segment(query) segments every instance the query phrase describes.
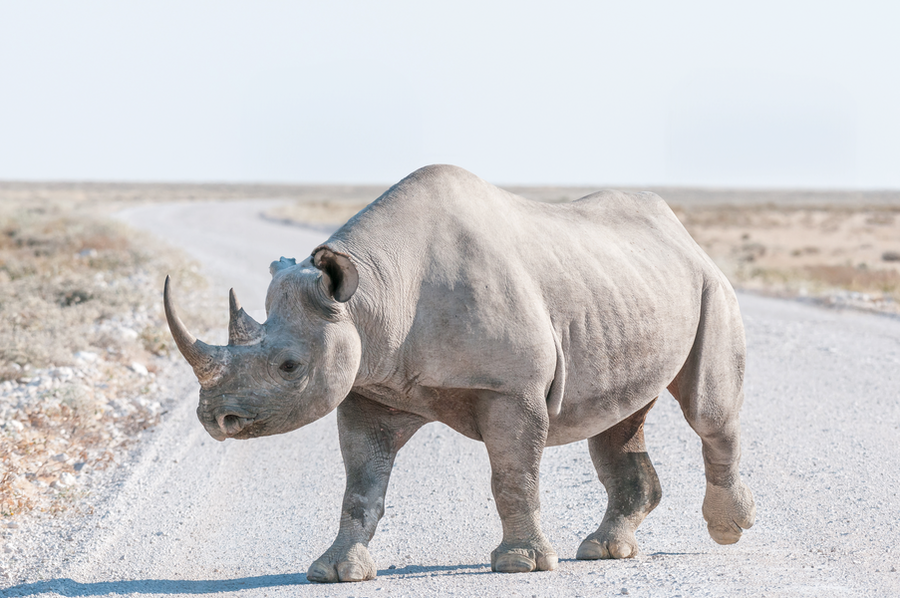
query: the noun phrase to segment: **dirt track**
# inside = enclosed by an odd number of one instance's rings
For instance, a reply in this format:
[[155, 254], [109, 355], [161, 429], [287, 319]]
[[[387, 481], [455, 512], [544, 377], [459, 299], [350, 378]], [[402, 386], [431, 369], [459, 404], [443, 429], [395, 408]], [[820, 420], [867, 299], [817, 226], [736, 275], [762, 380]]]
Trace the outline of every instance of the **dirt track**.
[[[509, 575], [490, 574], [489, 555], [501, 536], [490, 493], [488, 461], [483, 446], [434, 423], [420, 431], [398, 457], [387, 498], [387, 512], [369, 549], [379, 568], [379, 579], [362, 584], [325, 586], [308, 584], [304, 570], [330, 544], [336, 532], [344, 479], [333, 415], [286, 436], [219, 444], [207, 436], [195, 418], [196, 386], [186, 365], [178, 365], [169, 386], [178, 389], [179, 403], [134, 456], [127, 475], [90, 518], [72, 515], [52, 525], [47, 520], [16, 532], [31, 558], [3, 585], [2, 596], [129, 594], [277, 596], [599, 596], [900, 596], [900, 452], [900, 320], [742, 295], [749, 354], [743, 422], [743, 472], [758, 501], [758, 522], [736, 546], [719, 547], [708, 537], [700, 511], [704, 487], [700, 444], [670, 397], [663, 396], [648, 418], [646, 441], [662, 481], [664, 500], [637, 532], [642, 554], [628, 561], [582, 562], [572, 560], [580, 539], [599, 525], [606, 497], [595, 475], [584, 442], [545, 451], [541, 480], [544, 530], [561, 555], [556, 572]], [[222, 298], [222, 324], [227, 319], [226, 289], [232, 285], [250, 313], [262, 309], [270, 261], [282, 256], [302, 258], [328, 234], [258, 219], [261, 202], [150, 206], [129, 211], [122, 218], [185, 248], [201, 261]]]

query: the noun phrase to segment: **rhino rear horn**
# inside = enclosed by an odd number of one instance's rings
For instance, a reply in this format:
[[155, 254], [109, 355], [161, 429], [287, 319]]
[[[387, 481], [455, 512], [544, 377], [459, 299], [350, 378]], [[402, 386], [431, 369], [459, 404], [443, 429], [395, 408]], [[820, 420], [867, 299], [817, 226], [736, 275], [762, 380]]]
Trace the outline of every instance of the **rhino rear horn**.
[[283, 256], [277, 261], [273, 261], [270, 265], [270, 274], [274, 277], [277, 272], [286, 268], [296, 266], [296, 260], [293, 258], [287, 258]]
[[329, 295], [339, 302], [344, 303], [348, 301], [358, 288], [359, 278], [357, 270], [348, 255], [336, 252], [325, 246], [320, 246], [313, 251], [312, 256], [314, 266], [323, 272], [323, 278]]
[[213, 384], [222, 374], [226, 365], [227, 356], [221, 347], [209, 345], [195, 338], [187, 329], [175, 311], [174, 304], [170, 290], [170, 279], [168, 275], [165, 280], [164, 293], [164, 305], [167, 322], [171, 333], [180, 352], [192, 367], [201, 385], [205, 386]]
[[229, 291], [230, 317], [228, 330], [229, 334], [229, 345], [251, 345], [259, 342], [265, 337], [265, 329], [244, 311], [237, 299], [233, 288]]

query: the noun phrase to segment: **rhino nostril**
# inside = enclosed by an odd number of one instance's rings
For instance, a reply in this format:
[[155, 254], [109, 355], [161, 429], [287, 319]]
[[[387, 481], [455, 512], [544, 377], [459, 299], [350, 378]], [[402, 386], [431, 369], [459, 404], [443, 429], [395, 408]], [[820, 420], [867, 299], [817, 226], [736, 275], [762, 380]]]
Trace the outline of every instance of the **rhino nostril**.
[[252, 421], [252, 418], [243, 417], [235, 414], [223, 414], [218, 417], [217, 420], [219, 427], [226, 435], [232, 435], [239, 432], [248, 424]]

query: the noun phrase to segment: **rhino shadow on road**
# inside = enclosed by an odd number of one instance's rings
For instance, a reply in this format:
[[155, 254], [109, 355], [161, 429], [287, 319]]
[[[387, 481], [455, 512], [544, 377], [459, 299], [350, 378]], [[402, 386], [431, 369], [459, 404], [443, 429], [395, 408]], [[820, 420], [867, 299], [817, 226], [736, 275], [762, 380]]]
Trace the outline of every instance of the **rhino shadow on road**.
[[0, 590], [2, 598], [31, 596], [52, 593], [64, 596], [87, 596], [139, 594], [213, 594], [251, 589], [270, 588], [281, 586], [310, 584], [305, 574], [281, 574], [218, 580], [174, 580], [154, 579], [110, 581], [90, 583], [81, 583], [69, 578], [63, 578], [18, 585]]
[[[209, 580], [177, 580], [153, 579], [110, 581], [90, 583], [81, 583], [69, 578], [63, 578], [23, 584], [0, 590], [0, 597], [6, 598], [34, 596], [51, 593], [67, 596], [89, 596], [143, 594], [214, 594], [247, 590], [302, 585], [312, 585], [305, 574], [291, 574], [267, 575], [231, 579]], [[490, 573], [489, 563], [463, 565], [429, 566], [409, 565], [392, 569], [383, 569], [378, 571], [379, 576], [402, 576], [408, 578], [427, 576], [437, 573], [444, 575], [474, 575]]]

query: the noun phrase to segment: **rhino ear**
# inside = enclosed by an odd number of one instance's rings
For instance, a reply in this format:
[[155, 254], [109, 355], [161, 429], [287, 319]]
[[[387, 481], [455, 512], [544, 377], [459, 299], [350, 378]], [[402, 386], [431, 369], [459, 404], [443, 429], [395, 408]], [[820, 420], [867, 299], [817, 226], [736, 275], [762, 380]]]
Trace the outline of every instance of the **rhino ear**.
[[336, 252], [325, 246], [321, 246], [312, 251], [313, 265], [323, 273], [323, 280], [329, 295], [339, 302], [343, 303], [348, 301], [357, 290], [359, 279], [357, 270], [348, 255]]
[[277, 261], [273, 261], [270, 265], [270, 273], [273, 277], [279, 271], [286, 268], [291, 267], [296, 265], [296, 260], [293, 258], [286, 258], [283, 256]]

